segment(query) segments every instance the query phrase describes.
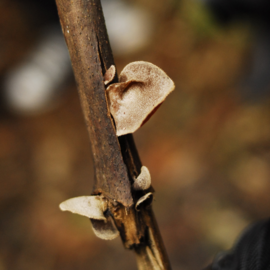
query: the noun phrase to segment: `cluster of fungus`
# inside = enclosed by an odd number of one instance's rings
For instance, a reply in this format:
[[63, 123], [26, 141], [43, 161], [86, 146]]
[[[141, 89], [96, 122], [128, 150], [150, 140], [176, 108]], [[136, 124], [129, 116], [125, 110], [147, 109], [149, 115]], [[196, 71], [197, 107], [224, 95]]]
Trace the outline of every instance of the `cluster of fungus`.
[[[120, 136], [134, 132], [139, 128], [147, 121], [163, 102], [170, 92], [174, 90], [174, 83], [160, 68], [150, 63], [142, 61], [138, 61], [127, 65], [120, 74], [118, 83], [109, 84], [114, 80], [116, 73], [115, 66], [111, 66], [106, 72], [104, 76], [104, 82], [105, 86], [109, 85], [106, 90], [106, 93], [110, 112], [114, 120], [116, 128], [116, 135]], [[61, 203], [59, 208], [63, 211], [67, 211], [88, 217], [91, 221], [94, 233], [101, 239], [110, 240], [116, 238], [119, 234], [113, 219], [108, 213], [108, 201], [103, 195], [94, 195], [92, 196], [82, 196], [69, 199]], [[142, 190], [147, 192], [135, 203], [135, 210], [140, 212], [140, 206], [147, 200], [152, 199], [153, 194], [147, 191], [151, 186], [151, 178], [149, 170], [143, 165], [140, 174], [134, 180], [132, 187], [134, 191]]]

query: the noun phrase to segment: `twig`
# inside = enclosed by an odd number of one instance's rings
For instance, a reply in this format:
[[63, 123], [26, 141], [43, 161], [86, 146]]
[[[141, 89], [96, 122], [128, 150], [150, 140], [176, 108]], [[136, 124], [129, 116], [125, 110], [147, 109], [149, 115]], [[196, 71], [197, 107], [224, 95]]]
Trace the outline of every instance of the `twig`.
[[134, 177], [138, 177], [142, 165], [131, 134], [117, 138], [113, 121], [108, 110], [103, 79], [104, 72], [114, 63], [101, 6], [100, 0], [56, 0], [60, 21], [69, 51], [85, 119], [91, 143], [95, 170], [95, 182], [92, 194], [101, 194], [107, 198], [110, 204], [110, 211], [126, 248], [135, 250], [137, 257], [139, 270], [162, 269], [169, 270], [171, 269], [151, 206], [144, 204], [138, 213], [134, 206], [137, 201], [144, 193], [143, 191], [134, 191], [131, 187]]

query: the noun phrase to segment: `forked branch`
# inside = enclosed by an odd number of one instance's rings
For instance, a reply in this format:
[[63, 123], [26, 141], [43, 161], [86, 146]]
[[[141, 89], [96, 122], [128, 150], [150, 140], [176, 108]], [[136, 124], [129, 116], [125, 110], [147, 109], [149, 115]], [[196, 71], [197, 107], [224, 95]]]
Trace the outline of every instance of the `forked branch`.
[[[109, 109], [105, 93], [104, 74], [114, 63], [103, 16], [100, 0], [56, 0], [60, 21], [69, 51], [85, 120], [90, 138], [95, 170], [95, 182], [92, 194], [100, 197], [106, 206], [105, 218], [112, 220], [119, 232], [125, 247], [136, 252], [139, 270], [162, 269], [171, 269], [151, 206], [152, 195], [153, 191], [152, 187], [142, 190], [133, 188], [134, 181], [141, 172], [142, 165], [131, 134], [117, 137], [115, 127]], [[94, 229], [99, 230], [99, 223], [104, 221], [101, 219], [93, 223]], [[138, 206], [138, 201], [145, 196], [145, 200]], [[116, 75], [114, 83], [119, 82]]]

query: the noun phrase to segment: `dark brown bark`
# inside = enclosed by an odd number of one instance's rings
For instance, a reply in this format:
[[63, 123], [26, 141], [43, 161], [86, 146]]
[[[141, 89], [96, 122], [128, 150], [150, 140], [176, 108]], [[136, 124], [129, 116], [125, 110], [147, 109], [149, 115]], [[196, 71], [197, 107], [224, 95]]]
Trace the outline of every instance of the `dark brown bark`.
[[91, 143], [95, 172], [95, 181], [93, 194], [101, 194], [106, 197], [109, 202], [109, 208], [122, 239], [125, 247], [136, 251], [138, 262], [139, 270], [154, 269], [171, 269], [153, 213], [150, 205], [144, 204], [139, 212], [135, 210], [134, 205], [138, 199], [146, 193], [153, 190], [152, 188], [146, 191], [135, 191], [131, 189], [134, 177], [138, 176], [142, 165], [131, 134], [117, 138], [113, 122], [108, 110], [103, 79], [104, 72], [114, 63], [101, 7], [99, 0], [56, 0], [60, 21], [69, 51], [85, 119]]
[[[128, 179], [127, 171], [122, 158], [119, 145], [110, 115], [108, 112], [103, 81], [103, 73], [113, 62], [110, 46], [106, 46], [105, 36], [107, 36], [105, 31], [104, 20], [95, 16], [97, 7], [95, 1], [64, 0], [66, 1], [57, 1], [59, 15], [62, 28], [70, 54], [72, 64], [83, 110], [86, 123], [91, 142], [95, 171], [95, 182], [94, 193], [102, 193], [106, 196], [121, 203], [127, 207], [131, 206], [133, 202], [130, 192], [130, 183]], [[103, 57], [103, 50], [107, 57]], [[101, 60], [106, 58], [106, 62]]]

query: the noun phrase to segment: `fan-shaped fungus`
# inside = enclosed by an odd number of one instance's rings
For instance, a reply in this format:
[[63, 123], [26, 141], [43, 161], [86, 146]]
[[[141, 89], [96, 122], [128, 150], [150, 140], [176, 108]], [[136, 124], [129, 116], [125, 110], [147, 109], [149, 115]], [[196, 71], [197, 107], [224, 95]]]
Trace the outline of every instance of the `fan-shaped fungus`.
[[150, 63], [142, 61], [134, 62], [127, 65], [120, 74], [118, 83], [111, 84], [106, 90], [109, 102], [110, 111], [114, 119], [116, 127], [116, 132], [117, 136], [135, 132], [137, 129], [145, 123], [166, 98], [168, 94], [174, 90], [175, 86], [172, 80], [167, 76], [165, 72], [158, 67]]

